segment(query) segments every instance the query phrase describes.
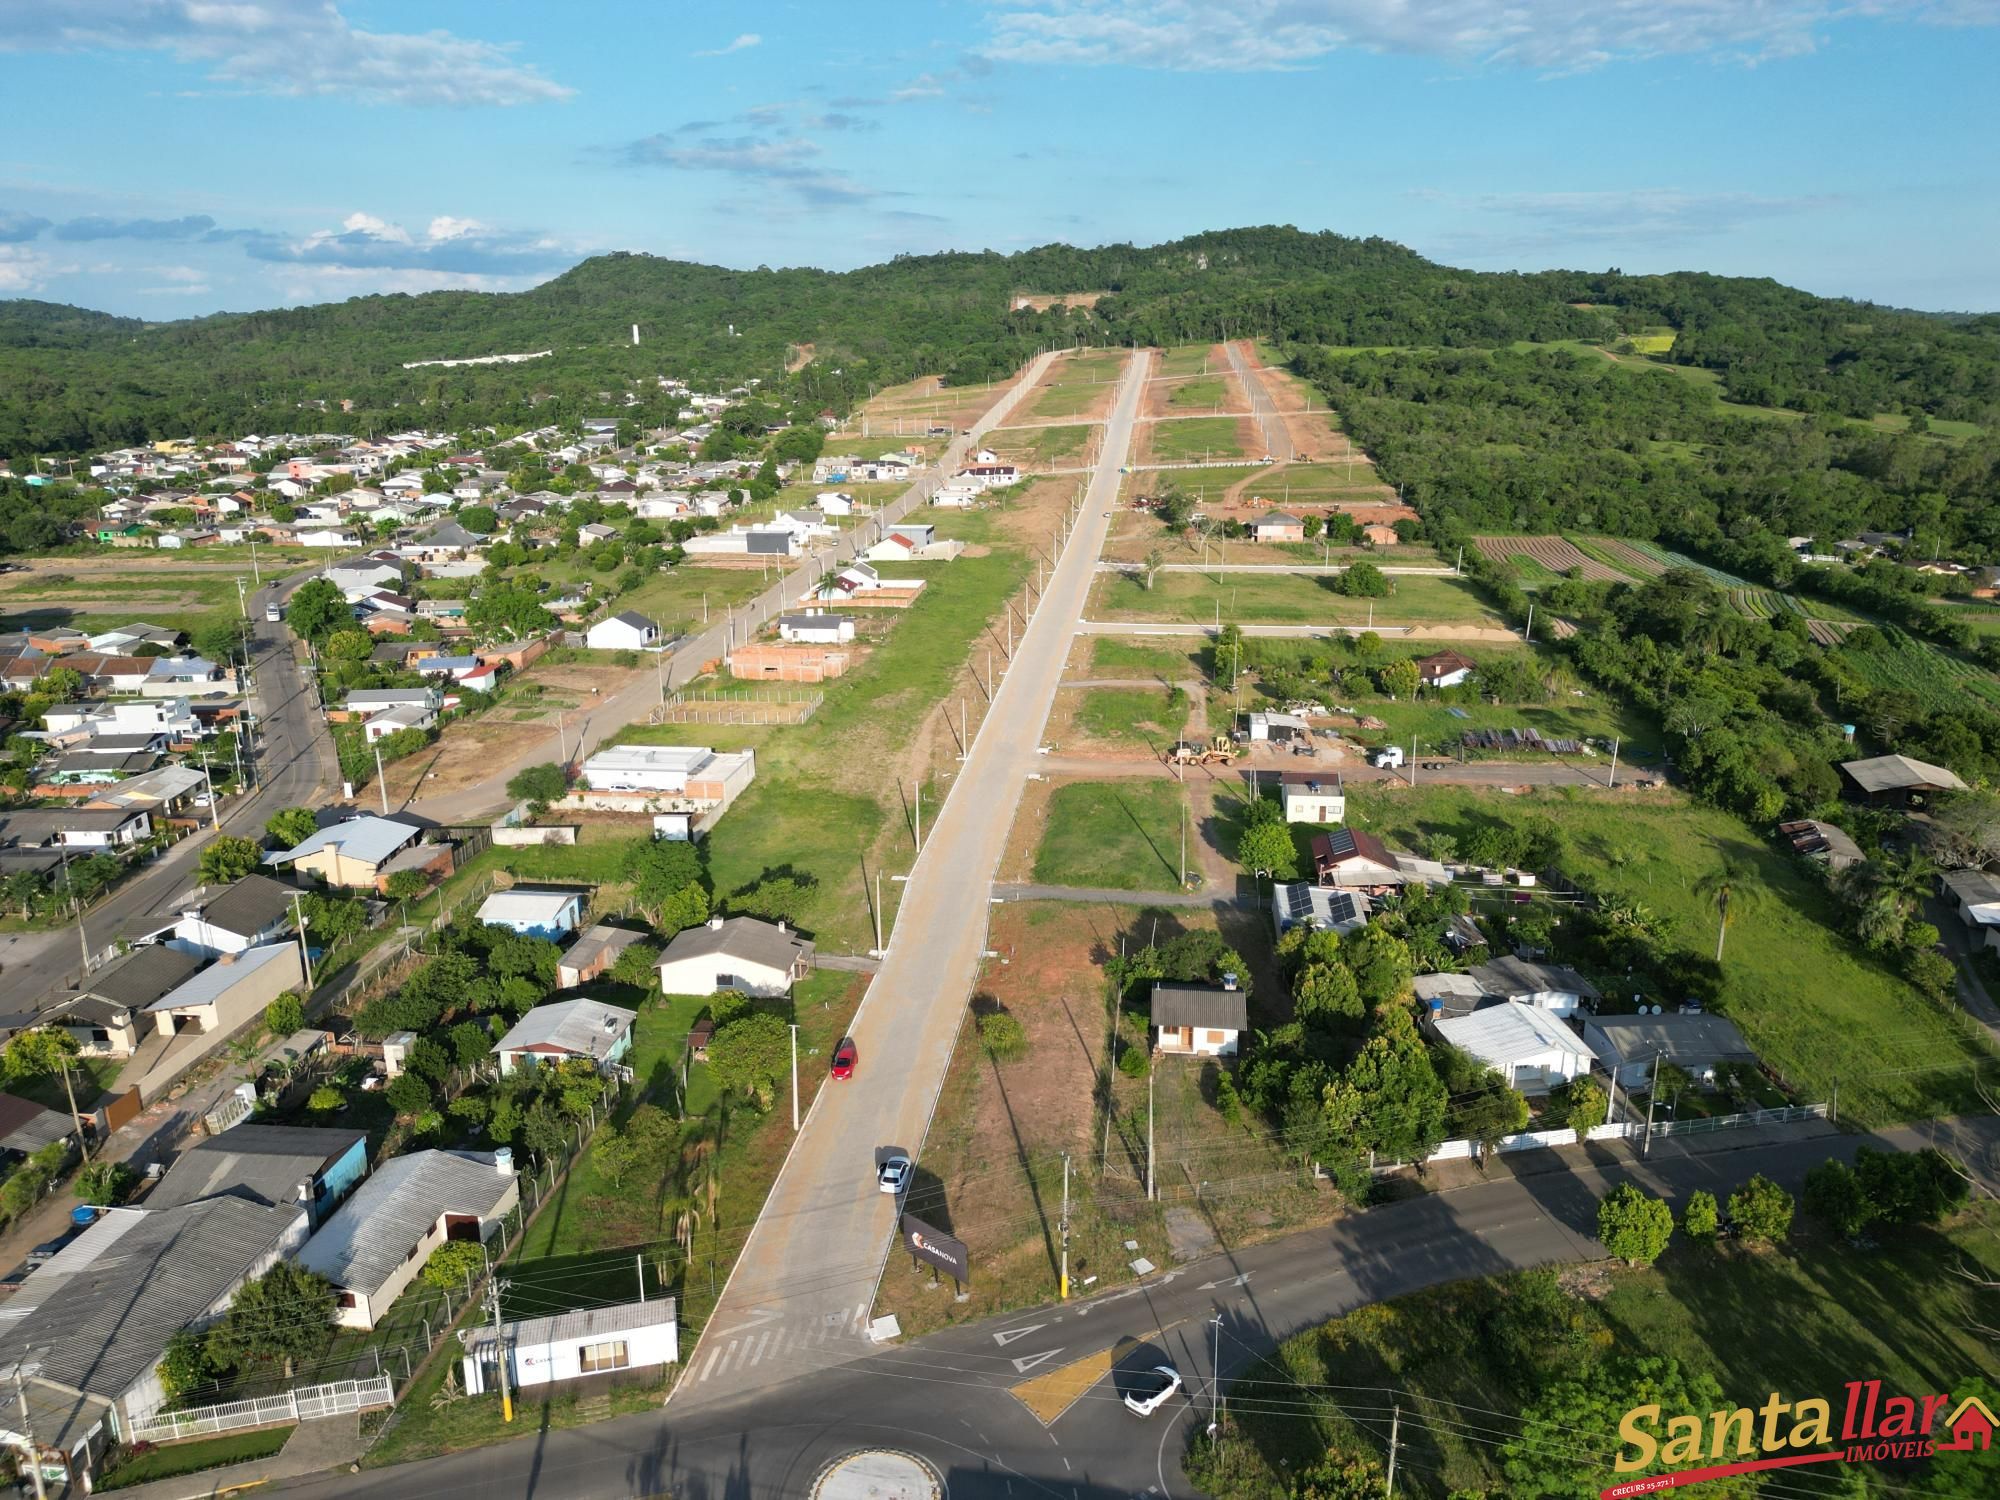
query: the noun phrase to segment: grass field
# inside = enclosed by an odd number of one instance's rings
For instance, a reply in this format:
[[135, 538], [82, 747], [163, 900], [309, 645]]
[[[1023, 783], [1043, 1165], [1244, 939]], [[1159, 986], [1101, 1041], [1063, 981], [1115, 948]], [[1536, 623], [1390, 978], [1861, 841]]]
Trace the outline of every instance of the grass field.
[[[1653, 1269], [1599, 1268], [1564, 1276], [1560, 1285], [1575, 1361], [1631, 1352], [1666, 1357], [1717, 1379], [1726, 1401], [1755, 1407], [1773, 1390], [1791, 1400], [1812, 1394], [1837, 1402], [1842, 1385], [1864, 1371], [1895, 1391], [1947, 1391], [1970, 1374], [1992, 1382], [2000, 1373], [1993, 1344], [1979, 1332], [2000, 1314], [1995, 1297], [1959, 1275], [1967, 1263], [1995, 1276], [1993, 1235], [1967, 1218], [1944, 1231], [1895, 1231], [1875, 1250], [1858, 1250], [1808, 1237], [1782, 1253], [1707, 1249], [1680, 1241]], [[1276, 1500], [1293, 1495], [1293, 1475], [1320, 1462], [1331, 1446], [1383, 1458], [1384, 1427], [1374, 1410], [1392, 1394], [1402, 1402], [1400, 1471], [1412, 1496], [1508, 1493], [1496, 1445], [1517, 1430], [1512, 1417], [1533, 1399], [1532, 1374], [1488, 1337], [1512, 1302], [1552, 1273], [1451, 1284], [1372, 1306], [1286, 1340], [1273, 1356], [1248, 1368], [1228, 1392], [1237, 1440], [1224, 1445], [1221, 1470], [1205, 1488], [1227, 1500]], [[1577, 1494], [1609, 1481], [1615, 1436], [1580, 1444]], [[1894, 1319], [1875, 1313], [1887, 1305], [1899, 1309]]]
[[1220, 369], [1226, 366], [1226, 358], [1216, 355], [1213, 344], [1193, 344], [1166, 349], [1156, 356], [1154, 363], [1154, 376], [1159, 377], [1199, 376], [1209, 369]]
[[1072, 424], [999, 432], [992, 435], [988, 443], [1003, 459], [1040, 465], [1053, 465], [1065, 460], [1081, 460], [1093, 430], [1088, 424]]
[[1033, 864], [1034, 879], [1041, 884], [1142, 891], [1178, 889], [1181, 827], [1185, 805], [1182, 789], [1178, 783], [1151, 780], [1115, 783], [1076, 783], [1057, 787], [1050, 798], [1045, 827]]
[[1167, 397], [1167, 405], [1173, 408], [1192, 410], [1203, 410], [1220, 407], [1227, 402], [1229, 394], [1228, 385], [1220, 375], [1210, 375], [1190, 379], [1174, 384]]
[[660, 570], [634, 590], [618, 598], [618, 608], [640, 612], [656, 622], [668, 637], [703, 630], [705, 616], [720, 620], [723, 611], [758, 594], [773, 581], [757, 568], [724, 568], [687, 564]]
[[1842, 1122], [1871, 1125], [1980, 1108], [1968, 1065], [1991, 1054], [1967, 1039], [1960, 1013], [1928, 1004], [1888, 967], [1836, 929], [1834, 904], [1812, 867], [1773, 846], [1727, 814], [1695, 804], [1641, 804], [1573, 791], [1497, 800], [1476, 790], [1421, 786], [1410, 788], [1353, 788], [1347, 805], [1350, 823], [1384, 835], [1392, 845], [1416, 849], [1427, 832], [1465, 833], [1484, 820], [1549, 816], [1567, 837], [1566, 874], [1587, 889], [1643, 904], [1659, 916], [1664, 943], [1712, 956], [1718, 931], [1714, 898], [1695, 887], [1732, 861], [1749, 875], [1733, 892], [1718, 1008], [1737, 1024], [1757, 1053], [1808, 1103], [1828, 1099], [1838, 1081]]
[[1237, 434], [1237, 418], [1227, 416], [1212, 416], [1155, 422], [1150, 428], [1150, 451], [1152, 461], [1163, 463], [1236, 459], [1245, 456]]
[[1263, 471], [1263, 482], [1250, 485], [1247, 492], [1284, 504], [1357, 502], [1380, 504], [1393, 500], [1393, 495], [1385, 497], [1382, 483], [1370, 464], [1358, 458], [1352, 465], [1344, 463], [1289, 465]]
[[[1664, 750], [1658, 726], [1613, 696], [1593, 693], [1590, 697], [1529, 705], [1489, 704], [1482, 701], [1457, 706], [1461, 713], [1429, 700], [1393, 701], [1370, 695], [1355, 706], [1386, 723], [1387, 730], [1357, 733], [1353, 737], [1370, 746], [1393, 743], [1407, 748], [1416, 739], [1425, 755], [1435, 749], [1456, 758], [1461, 755], [1461, 734], [1472, 729], [1535, 729], [1545, 736], [1603, 740], [1620, 739], [1621, 765], [1657, 763]], [[1588, 764], [1608, 763], [1608, 755], [1600, 754], [1594, 763], [1590, 757], [1563, 757]]]
[[1221, 574], [1220, 578], [1200, 573], [1161, 573], [1150, 591], [1135, 576], [1106, 574], [1097, 579], [1088, 607], [1089, 618], [1097, 620], [1152, 620], [1213, 624], [1218, 614], [1224, 623], [1362, 624], [1395, 625], [1467, 623], [1498, 627], [1502, 624], [1462, 580], [1433, 576], [1400, 576], [1392, 579], [1392, 594], [1378, 599], [1352, 598], [1334, 593], [1322, 580], [1308, 575]]
[[1071, 694], [1078, 700], [1074, 711], [1074, 724], [1087, 738], [1131, 750], [1161, 750], [1182, 734], [1190, 708], [1186, 693], [1178, 688], [1157, 690], [1110, 688], [1094, 688]]
[[1095, 637], [1090, 640], [1089, 653], [1090, 676], [1158, 676], [1164, 681], [1181, 681], [1198, 669], [1190, 652], [1170, 646], [1120, 640], [1112, 637]]
[[1974, 664], [1953, 655], [1894, 626], [1878, 626], [1879, 644], [1864, 647], [1849, 641], [1839, 647], [1841, 655], [1872, 687], [1902, 689], [1914, 694], [1927, 711], [1964, 707], [1968, 693], [1986, 701], [1989, 706], [2000, 703], [2000, 681]]

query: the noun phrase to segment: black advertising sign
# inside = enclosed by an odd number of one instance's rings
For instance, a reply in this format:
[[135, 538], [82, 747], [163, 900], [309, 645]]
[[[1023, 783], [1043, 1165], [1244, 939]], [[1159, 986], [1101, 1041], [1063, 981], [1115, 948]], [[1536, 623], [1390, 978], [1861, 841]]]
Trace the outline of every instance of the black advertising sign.
[[906, 1212], [901, 1219], [901, 1235], [904, 1247], [917, 1259], [929, 1264], [962, 1285], [969, 1285], [969, 1255], [965, 1243], [947, 1234]]

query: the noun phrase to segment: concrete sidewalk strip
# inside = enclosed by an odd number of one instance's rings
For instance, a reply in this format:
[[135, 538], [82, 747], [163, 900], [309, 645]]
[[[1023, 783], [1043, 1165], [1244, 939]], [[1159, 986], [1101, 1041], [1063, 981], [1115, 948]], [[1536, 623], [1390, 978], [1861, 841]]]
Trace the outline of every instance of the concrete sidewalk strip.
[[350, 1413], [343, 1416], [300, 1422], [277, 1455], [151, 1482], [115, 1491], [127, 1500], [197, 1500], [264, 1487], [276, 1481], [309, 1477], [348, 1467], [360, 1458], [366, 1447], [360, 1435], [358, 1414]]

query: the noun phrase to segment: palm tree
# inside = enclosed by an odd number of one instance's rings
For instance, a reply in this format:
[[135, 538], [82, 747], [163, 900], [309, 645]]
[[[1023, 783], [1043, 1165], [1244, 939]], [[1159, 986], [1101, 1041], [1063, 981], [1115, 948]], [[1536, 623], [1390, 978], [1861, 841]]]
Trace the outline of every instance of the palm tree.
[[1751, 897], [1753, 873], [1749, 866], [1733, 856], [1724, 855], [1721, 866], [1696, 882], [1694, 888], [1696, 894], [1713, 901], [1718, 917], [1718, 925], [1715, 961], [1721, 963], [1728, 929]]

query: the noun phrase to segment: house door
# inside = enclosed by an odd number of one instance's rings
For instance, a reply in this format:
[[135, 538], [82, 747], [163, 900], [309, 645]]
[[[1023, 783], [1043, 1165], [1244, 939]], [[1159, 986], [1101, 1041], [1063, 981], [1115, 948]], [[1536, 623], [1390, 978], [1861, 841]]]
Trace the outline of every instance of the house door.
[[1193, 1045], [1194, 1028], [1190, 1026], [1184, 1026], [1177, 1029], [1177, 1049], [1183, 1051], [1192, 1051]]
[[446, 1236], [447, 1240], [477, 1242], [481, 1239], [480, 1230], [480, 1221], [476, 1215], [448, 1214], [445, 1216], [446, 1226]]

